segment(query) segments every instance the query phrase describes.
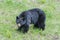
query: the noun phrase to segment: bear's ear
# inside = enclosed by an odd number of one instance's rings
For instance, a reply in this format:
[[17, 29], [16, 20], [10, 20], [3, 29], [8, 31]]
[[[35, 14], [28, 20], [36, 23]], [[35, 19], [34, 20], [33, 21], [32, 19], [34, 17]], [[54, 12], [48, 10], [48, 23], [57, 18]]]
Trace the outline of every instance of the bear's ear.
[[18, 15], [16, 18], [17, 19], [19, 19]]

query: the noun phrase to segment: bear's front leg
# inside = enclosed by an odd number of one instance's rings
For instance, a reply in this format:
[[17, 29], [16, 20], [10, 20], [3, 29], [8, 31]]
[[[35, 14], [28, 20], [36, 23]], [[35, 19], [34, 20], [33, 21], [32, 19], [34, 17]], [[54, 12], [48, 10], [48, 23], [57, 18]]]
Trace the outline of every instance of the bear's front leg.
[[29, 12], [27, 12], [25, 18], [26, 24], [25, 22], [23, 33], [24, 33], [28, 32], [30, 23], [31, 23], [31, 17]]
[[23, 33], [27, 33], [29, 29], [29, 25], [25, 25], [24, 28]]

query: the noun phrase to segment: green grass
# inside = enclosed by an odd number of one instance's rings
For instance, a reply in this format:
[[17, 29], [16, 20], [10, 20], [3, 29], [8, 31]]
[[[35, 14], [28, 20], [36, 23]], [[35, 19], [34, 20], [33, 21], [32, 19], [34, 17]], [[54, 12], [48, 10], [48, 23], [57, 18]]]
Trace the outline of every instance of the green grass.
[[[17, 0], [1, 0], [0, 3], [0, 40], [60, 40], [60, 1], [56, 0], [34, 0], [36, 1], [28, 0], [30, 1], [26, 0], [21, 0], [23, 1]], [[45, 11], [46, 15], [46, 27], [45, 31], [42, 31], [38, 29], [33, 29], [33, 25], [32, 24], [29, 30], [28, 33], [24, 34], [18, 31], [17, 32], [17, 28], [15, 20], [17, 15], [18, 15], [23, 11], [28, 10], [33, 8], [39, 8]]]

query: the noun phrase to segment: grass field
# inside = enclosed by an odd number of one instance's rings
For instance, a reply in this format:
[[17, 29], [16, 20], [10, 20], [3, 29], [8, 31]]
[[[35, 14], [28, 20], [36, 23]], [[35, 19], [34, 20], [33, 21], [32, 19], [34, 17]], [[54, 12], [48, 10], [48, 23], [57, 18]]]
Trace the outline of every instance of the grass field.
[[[60, 0], [0, 0], [0, 40], [60, 40]], [[33, 8], [39, 8], [43, 10], [44, 12], [45, 10], [46, 16], [46, 27], [45, 31], [42, 31], [38, 29], [33, 29], [33, 25], [32, 24], [29, 30], [28, 33], [24, 34], [18, 31], [17, 32], [17, 28], [15, 20], [17, 15], [18, 15], [23, 11], [30, 9], [32, 9]]]

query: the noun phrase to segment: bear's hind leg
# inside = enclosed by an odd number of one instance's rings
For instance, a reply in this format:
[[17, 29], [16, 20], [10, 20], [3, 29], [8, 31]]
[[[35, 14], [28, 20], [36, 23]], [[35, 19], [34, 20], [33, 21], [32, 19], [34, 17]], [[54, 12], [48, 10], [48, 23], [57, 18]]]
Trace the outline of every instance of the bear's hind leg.
[[39, 28], [37, 22], [35, 25], [34, 23], [34, 28]]
[[40, 23], [39, 26], [40, 29], [45, 30], [45, 24], [44, 23]]

